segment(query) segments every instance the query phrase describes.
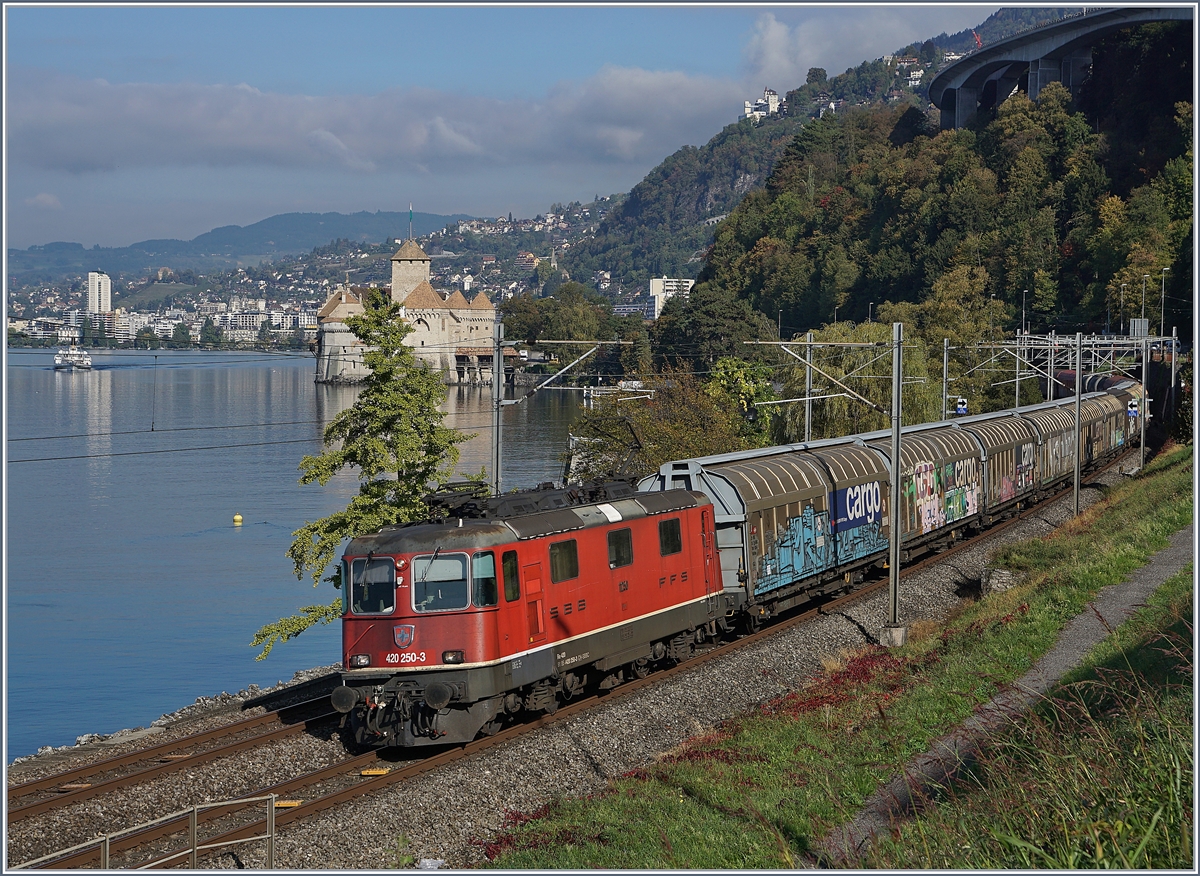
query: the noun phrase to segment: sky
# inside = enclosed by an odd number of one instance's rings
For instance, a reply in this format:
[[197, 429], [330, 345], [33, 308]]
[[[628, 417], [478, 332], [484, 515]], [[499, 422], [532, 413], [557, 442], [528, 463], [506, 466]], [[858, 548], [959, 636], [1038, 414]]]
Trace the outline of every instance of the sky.
[[979, 25], [999, 6], [855, 4], [836, 6], [801, 4], [728, 5], [218, 6], [5, 5], [4, 9], [5, 243], [10, 248], [59, 241], [116, 247], [151, 238], [188, 239], [222, 225], [245, 225], [284, 212], [417, 211], [442, 214], [533, 217], [553, 205], [627, 191], [680, 146], [705, 144], [769, 86], [782, 95], [803, 83], [810, 66], [836, 73], [931, 37]]

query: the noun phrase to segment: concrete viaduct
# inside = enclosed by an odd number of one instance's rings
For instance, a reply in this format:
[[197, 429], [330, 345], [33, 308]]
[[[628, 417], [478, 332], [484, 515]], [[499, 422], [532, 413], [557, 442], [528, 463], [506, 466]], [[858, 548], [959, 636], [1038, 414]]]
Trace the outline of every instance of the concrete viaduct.
[[928, 92], [930, 101], [941, 110], [941, 127], [948, 130], [962, 127], [977, 111], [999, 105], [1027, 76], [1027, 94], [1035, 101], [1041, 89], [1053, 81], [1063, 82], [1074, 98], [1090, 70], [1092, 47], [1102, 38], [1115, 31], [1140, 24], [1167, 21], [1193, 21], [1195, 6], [1183, 6], [1109, 8], [1086, 11], [1076, 16], [1034, 28], [980, 49], [942, 69], [931, 79]]

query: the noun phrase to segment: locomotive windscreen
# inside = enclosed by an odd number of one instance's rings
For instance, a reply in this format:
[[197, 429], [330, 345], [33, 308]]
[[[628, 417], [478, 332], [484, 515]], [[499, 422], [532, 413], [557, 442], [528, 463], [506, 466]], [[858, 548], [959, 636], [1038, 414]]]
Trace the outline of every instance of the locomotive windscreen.
[[468, 559], [466, 555], [454, 553], [419, 557], [413, 559], [413, 593], [414, 607], [419, 611], [441, 611], [465, 609], [468, 604]]

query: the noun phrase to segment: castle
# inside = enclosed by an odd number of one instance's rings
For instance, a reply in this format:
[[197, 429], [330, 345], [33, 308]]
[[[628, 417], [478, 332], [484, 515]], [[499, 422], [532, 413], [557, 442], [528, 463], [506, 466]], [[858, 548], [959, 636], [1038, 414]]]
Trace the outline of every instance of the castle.
[[[495, 309], [484, 293], [479, 293], [470, 302], [458, 289], [445, 298], [430, 285], [430, 259], [411, 238], [391, 258], [390, 300], [401, 305], [400, 316], [414, 328], [404, 340], [405, 345], [412, 347], [418, 361], [440, 372], [447, 383], [491, 383]], [[363, 363], [364, 346], [343, 322], [347, 317], [364, 312], [367, 287], [337, 286], [318, 314], [316, 383], [358, 383], [370, 373]]]

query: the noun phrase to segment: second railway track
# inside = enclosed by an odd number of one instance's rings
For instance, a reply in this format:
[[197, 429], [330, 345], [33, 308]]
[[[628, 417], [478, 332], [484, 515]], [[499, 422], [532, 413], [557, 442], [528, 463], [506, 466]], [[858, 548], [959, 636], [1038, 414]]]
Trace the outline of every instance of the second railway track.
[[303, 732], [323, 721], [329, 721], [337, 715], [328, 707], [328, 698], [322, 697], [284, 708], [280, 710], [115, 757], [14, 786], [9, 788], [7, 820], [10, 824], [172, 772], [189, 769], [255, 746]]
[[[276, 827], [295, 823], [353, 799], [449, 764], [458, 759], [471, 756], [530, 731], [556, 722], [702, 665], [706, 661], [728, 654], [804, 621], [819, 613], [833, 613], [885, 586], [887, 580], [879, 580], [843, 597], [785, 619], [760, 633], [725, 645], [643, 680], [629, 682], [600, 697], [571, 703], [559, 709], [557, 714], [515, 727], [489, 738], [413, 762], [392, 765], [389, 774], [367, 778], [360, 775], [361, 768], [374, 762], [373, 754], [354, 759], [241, 796], [256, 796], [270, 792], [303, 797], [298, 806], [277, 812]], [[178, 824], [154, 837], [143, 836], [128, 844], [127, 853], [133, 856], [125, 866], [150, 866], [181, 846], [181, 841], [169, 839], [187, 828]], [[253, 818], [220, 811], [211, 818], [212, 830], [220, 832], [205, 842], [232, 839], [263, 831], [260, 806]], [[908, 576], [929, 565], [942, 562], [958, 551], [977, 545], [978, 540], [971, 539], [909, 566], [903, 573]], [[97, 852], [56, 860], [50, 865], [55, 868], [92, 866], [100, 859]], [[983, 539], [994, 536], [1021, 518], [1016, 518], [984, 533]]]

